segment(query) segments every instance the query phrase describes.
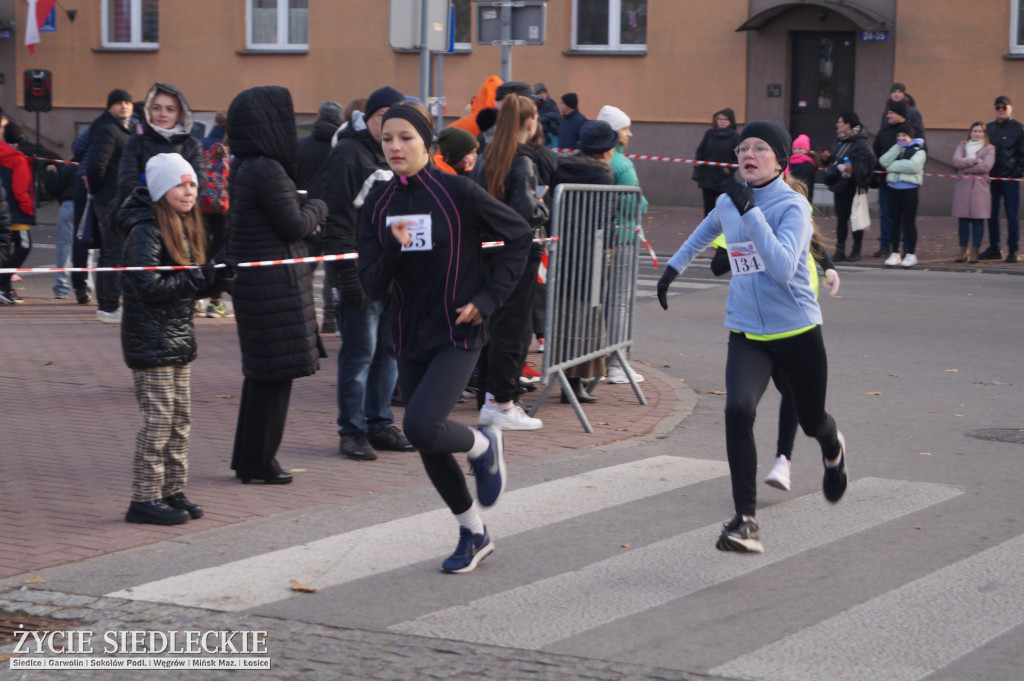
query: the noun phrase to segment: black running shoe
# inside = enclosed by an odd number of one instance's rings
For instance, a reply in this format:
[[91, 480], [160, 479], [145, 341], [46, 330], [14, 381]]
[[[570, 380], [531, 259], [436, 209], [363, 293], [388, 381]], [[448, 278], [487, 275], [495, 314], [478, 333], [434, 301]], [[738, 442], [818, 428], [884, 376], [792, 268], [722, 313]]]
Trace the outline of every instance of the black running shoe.
[[840, 431], [837, 435], [840, 445], [840, 459], [838, 465], [833, 467], [825, 466], [823, 481], [823, 491], [824, 495], [829, 502], [834, 503], [838, 502], [842, 497], [847, 489], [848, 479], [846, 460], [846, 451], [845, 440], [843, 435]]
[[723, 530], [716, 543], [716, 548], [721, 551], [760, 553], [764, 552], [759, 536], [759, 527], [755, 521], [743, 519], [742, 515], [738, 515], [730, 521], [723, 524]]

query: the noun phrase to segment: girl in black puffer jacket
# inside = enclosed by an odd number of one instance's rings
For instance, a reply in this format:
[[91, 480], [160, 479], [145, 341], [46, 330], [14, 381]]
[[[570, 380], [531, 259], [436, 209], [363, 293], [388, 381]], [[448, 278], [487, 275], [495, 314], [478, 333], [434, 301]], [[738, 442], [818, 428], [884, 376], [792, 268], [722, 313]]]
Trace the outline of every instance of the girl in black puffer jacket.
[[[181, 493], [186, 482], [190, 424], [190, 363], [197, 357], [192, 315], [196, 298], [210, 295], [210, 290], [223, 290], [230, 277], [227, 269], [216, 271], [210, 266], [164, 271], [155, 270], [129, 271], [124, 281], [121, 338], [125, 363], [133, 370], [134, 388], [145, 421], [136, 439], [132, 500], [125, 518], [126, 522], [166, 525], [179, 524], [202, 515], [202, 510]], [[121, 229], [128, 234], [125, 247], [125, 264], [130, 267], [198, 265], [205, 263], [205, 235], [197, 205], [197, 177], [191, 165], [179, 154], [159, 154], [146, 163], [147, 187], [137, 187], [118, 213]]]

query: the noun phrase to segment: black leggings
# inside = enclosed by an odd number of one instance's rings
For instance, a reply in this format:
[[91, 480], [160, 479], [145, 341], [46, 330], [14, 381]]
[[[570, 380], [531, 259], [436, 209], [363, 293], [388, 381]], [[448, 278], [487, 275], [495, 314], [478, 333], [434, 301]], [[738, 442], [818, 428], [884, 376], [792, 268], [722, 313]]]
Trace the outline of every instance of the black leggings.
[[899, 252], [900, 236], [902, 231], [904, 250], [904, 254], [915, 254], [917, 237], [916, 218], [919, 199], [919, 187], [905, 189], [891, 189], [889, 196], [889, 205], [892, 222], [892, 252]]
[[469, 451], [476, 440], [471, 428], [447, 418], [460, 396], [478, 360], [480, 351], [446, 348], [437, 352], [431, 359], [421, 361], [398, 358], [399, 385], [406, 402], [403, 429], [407, 438], [418, 450], [429, 478], [453, 514], [463, 513], [472, 506], [473, 500], [468, 490], [464, 474], [452, 453]]
[[777, 367], [789, 388], [798, 420], [806, 435], [817, 439], [824, 458], [833, 459], [840, 453], [835, 421], [824, 409], [827, 384], [827, 359], [820, 326], [793, 337], [771, 341], [750, 340], [742, 333], [730, 332], [726, 370], [726, 387], [727, 393], [725, 413], [726, 442], [736, 514], [755, 516], [757, 455], [753, 429], [757, 407], [773, 371]]

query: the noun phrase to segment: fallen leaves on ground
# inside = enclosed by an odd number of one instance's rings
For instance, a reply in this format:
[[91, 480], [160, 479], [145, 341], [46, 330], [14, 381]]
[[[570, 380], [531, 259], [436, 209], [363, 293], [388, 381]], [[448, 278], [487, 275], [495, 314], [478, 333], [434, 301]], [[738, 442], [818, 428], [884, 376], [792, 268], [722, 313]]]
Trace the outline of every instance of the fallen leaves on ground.
[[292, 591], [302, 593], [315, 593], [319, 590], [316, 588], [310, 587], [303, 585], [296, 580], [292, 579], [290, 582], [290, 587]]
[[35, 584], [45, 584], [46, 580], [41, 578], [37, 576], [35, 576], [22, 581], [22, 585]]

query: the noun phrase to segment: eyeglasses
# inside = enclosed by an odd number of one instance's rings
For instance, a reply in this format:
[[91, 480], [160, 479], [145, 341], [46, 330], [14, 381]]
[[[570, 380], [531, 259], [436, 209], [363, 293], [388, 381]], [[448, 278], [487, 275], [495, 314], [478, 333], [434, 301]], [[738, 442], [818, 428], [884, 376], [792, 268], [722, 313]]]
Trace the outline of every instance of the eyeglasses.
[[997, 110], [1007, 110], [1007, 106], [1003, 104], [998, 104], [1000, 105], [996, 105], [995, 108]]
[[771, 147], [763, 144], [758, 144], [753, 146], [748, 146], [744, 145], [735, 147], [734, 152], [738, 158], [750, 152], [759, 157], [764, 156], [771, 151]]

